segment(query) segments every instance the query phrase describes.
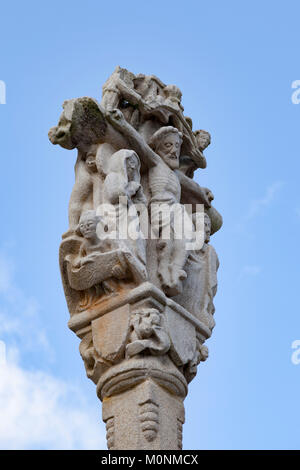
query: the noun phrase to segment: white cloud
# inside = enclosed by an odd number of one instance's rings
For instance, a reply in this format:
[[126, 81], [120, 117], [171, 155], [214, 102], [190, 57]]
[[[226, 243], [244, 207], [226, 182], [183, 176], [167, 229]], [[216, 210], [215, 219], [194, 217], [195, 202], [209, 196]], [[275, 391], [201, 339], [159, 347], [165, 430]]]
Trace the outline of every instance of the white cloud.
[[0, 251], [0, 339], [16, 344], [24, 350], [33, 350], [40, 349], [47, 353], [48, 358], [52, 358], [54, 354], [49, 344], [45, 330], [40, 320], [39, 315], [40, 306], [38, 302], [35, 298], [27, 296], [16, 284], [14, 279], [15, 267], [13, 262], [4, 251]]
[[10, 360], [8, 362], [0, 361], [0, 449], [102, 449], [106, 448], [104, 433], [104, 426], [101, 422], [101, 405], [99, 401], [99, 413], [95, 414], [95, 410], [85, 402], [85, 399], [77, 388], [41, 371], [29, 371], [22, 368], [17, 364]]
[[4, 341], [0, 340], [0, 367], [5, 364], [6, 360], [6, 345]]
[[248, 277], [254, 277], [258, 276], [261, 272], [262, 271], [262, 267], [258, 265], [246, 265], [244, 266], [243, 266], [237, 279], [237, 282], [240, 282], [243, 278]]
[[279, 181], [275, 182], [267, 187], [266, 191], [264, 196], [251, 202], [249, 209], [244, 218], [244, 221], [247, 221], [251, 219], [257, 215], [263, 208], [268, 206], [272, 203], [277, 192], [281, 189], [285, 182]]
[[248, 209], [243, 216], [240, 221], [236, 226], [236, 230], [245, 230], [246, 223], [252, 219], [260, 213], [264, 209], [271, 205], [274, 200], [276, 195], [284, 185], [285, 183], [281, 181], [277, 181], [267, 187], [264, 195], [260, 198], [251, 201]]
[[255, 265], [247, 265], [243, 267], [242, 271], [242, 275], [249, 275], [254, 276], [258, 275], [261, 271], [262, 270], [261, 266]]
[[[45, 357], [48, 361], [53, 349], [49, 343], [45, 329], [40, 318], [40, 308], [36, 299], [28, 296], [17, 286], [14, 276], [15, 265], [3, 250], [0, 253], [0, 449], [100, 449], [106, 448], [104, 426], [101, 419], [101, 402], [96, 414], [95, 409], [87, 403], [82, 391], [77, 387], [41, 370], [28, 370], [28, 359], [25, 367], [21, 366], [20, 358], [23, 362], [27, 352], [33, 353], [42, 368], [41, 353], [46, 352]], [[95, 390], [95, 401], [97, 401]]]

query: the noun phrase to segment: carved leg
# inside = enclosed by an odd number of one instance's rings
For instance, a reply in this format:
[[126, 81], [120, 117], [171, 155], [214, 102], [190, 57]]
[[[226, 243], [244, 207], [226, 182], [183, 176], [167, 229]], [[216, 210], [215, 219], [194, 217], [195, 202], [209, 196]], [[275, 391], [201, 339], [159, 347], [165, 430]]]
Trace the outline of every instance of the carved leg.
[[159, 240], [157, 245], [158, 259], [158, 275], [161, 281], [163, 288], [169, 288], [172, 283], [171, 275], [170, 271], [171, 255], [173, 247], [173, 240]]
[[179, 285], [182, 280], [186, 279], [187, 275], [183, 268], [185, 264], [187, 256], [185, 244], [185, 240], [179, 240], [173, 239], [173, 247], [171, 260], [170, 267], [171, 271], [172, 287], [174, 288], [179, 287], [179, 291], [180, 289]]

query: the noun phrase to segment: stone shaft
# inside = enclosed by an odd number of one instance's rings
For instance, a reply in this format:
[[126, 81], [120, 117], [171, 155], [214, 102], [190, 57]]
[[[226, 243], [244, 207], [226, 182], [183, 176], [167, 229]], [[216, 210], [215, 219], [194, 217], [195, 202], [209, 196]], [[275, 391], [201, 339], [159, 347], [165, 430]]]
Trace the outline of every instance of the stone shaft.
[[150, 379], [146, 379], [145, 381], [131, 389], [111, 397], [104, 398], [102, 408], [102, 414], [103, 420], [106, 424], [108, 448], [112, 450], [117, 449], [166, 450], [178, 450], [182, 448], [182, 428], [184, 421], [184, 412], [183, 399], [170, 393]]

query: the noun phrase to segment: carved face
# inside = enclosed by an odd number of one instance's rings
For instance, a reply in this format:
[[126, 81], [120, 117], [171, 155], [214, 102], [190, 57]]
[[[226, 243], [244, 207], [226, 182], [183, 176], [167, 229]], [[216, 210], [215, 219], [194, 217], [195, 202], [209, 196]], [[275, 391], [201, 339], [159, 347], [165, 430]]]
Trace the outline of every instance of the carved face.
[[91, 239], [95, 237], [96, 233], [97, 222], [97, 218], [92, 215], [91, 216], [87, 216], [81, 219], [79, 224], [79, 228], [81, 233], [83, 237], [87, 239]]
[[128, 181], [132, 181], [136, 179], [135, 178], [138, 166], [139, 165], [137, 160], [135, 156], [133, 154], [129, 159], [128, 157], [126, 161], [126, 165]]
[[153, 332], [153, 327], [160, 324], [160, 319], [159, 315], [156, 311], [148, 310], [150, 311], [143, 312], [141, 319], [140, 327], [145, 337], [149, 337], [152, 336]]
[[175, 169], [179, 168], [179, 158], [181, 146], [181, 139], [179, 135], [175, 133], [170, 133], [164, 136], [163, 136], [156, 150], [156, 152], [164, 161], [171, 169]]
[[57, 144], [64, 148], [69, 149], [73, 149], [75, 146], [72, 141], [71, 134], [71, 122], [65, 115], [64, 111], [61, 116], [57, 126], [51, 128], [48, 134], [50, 141], [55, 145]]
[[210, 143], [210, 135], [208, 132], [204, 131], [199, 131], [196, 135], [196, 140], [198, 147], [201, 151], [203, 151], [207, 148]]
[[[193, 219], [194, 225], [196, 230], [202, 230], [202, 226], [204, 230], [204, 241], [205, 243], [209, 243], [210, 239], [211, 229], [211, 222], [209, 217], [205, 212], [204, 215], [200, 212], [197, 212], [193, 214]], [[204, 228], [203, 225], [203, 221], [204, 223]]]
[[160, 325], [160, 317], [159, 313], [154, 311], [150, 314], [151, 322], [154, 325]]
[[182, 94], [179, 88], [174, 85], [169, 85], [164, 88], [164, 92], [167, 98], [168, 98], [172, 101], [177, 104], [180, 104]]

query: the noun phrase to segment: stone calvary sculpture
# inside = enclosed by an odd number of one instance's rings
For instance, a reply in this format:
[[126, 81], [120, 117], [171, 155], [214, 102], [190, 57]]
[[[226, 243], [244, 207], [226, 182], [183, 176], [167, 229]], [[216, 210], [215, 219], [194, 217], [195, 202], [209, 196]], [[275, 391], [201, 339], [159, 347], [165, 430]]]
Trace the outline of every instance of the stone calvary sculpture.
[[88, 376], [97, 386], [97, 394], [102, 402], [102, 412], [107, 431], [108, 449], [182, 449], [183, 402], [188, 390], [188, 383], [195, 377], [198, 364], [208, 358], [208, 350], [204, 342], [211, 336], [214, 325], [214, 298], [217, 288], [218, 257], [213, 247], [209, 244], [210, 238], [222, 225], [222, 218], [212, 204], [213, 196], [211, 191], [198, 185], [192, 178], [196, 169], [207, 167], [203, 152], [210, 143], [210, 134], [203, 130], [193, 130], [192, 119], [184, 115], [180, 90], [174, 85], [166, 85], [154, 76], [136, 75], [118, 66], [104, 85], [101, 103], [87, 97], [65, 101], [58, 125], [49, 130], [49, 141], [66, 149], [77, 148], [78, 154], [75, 166], [75, 183], [70, 197], [68, 230], [63, 234], [59, 257], [63, 286], [70, 315], [69, 326], [81, 340], [79, 348]]

